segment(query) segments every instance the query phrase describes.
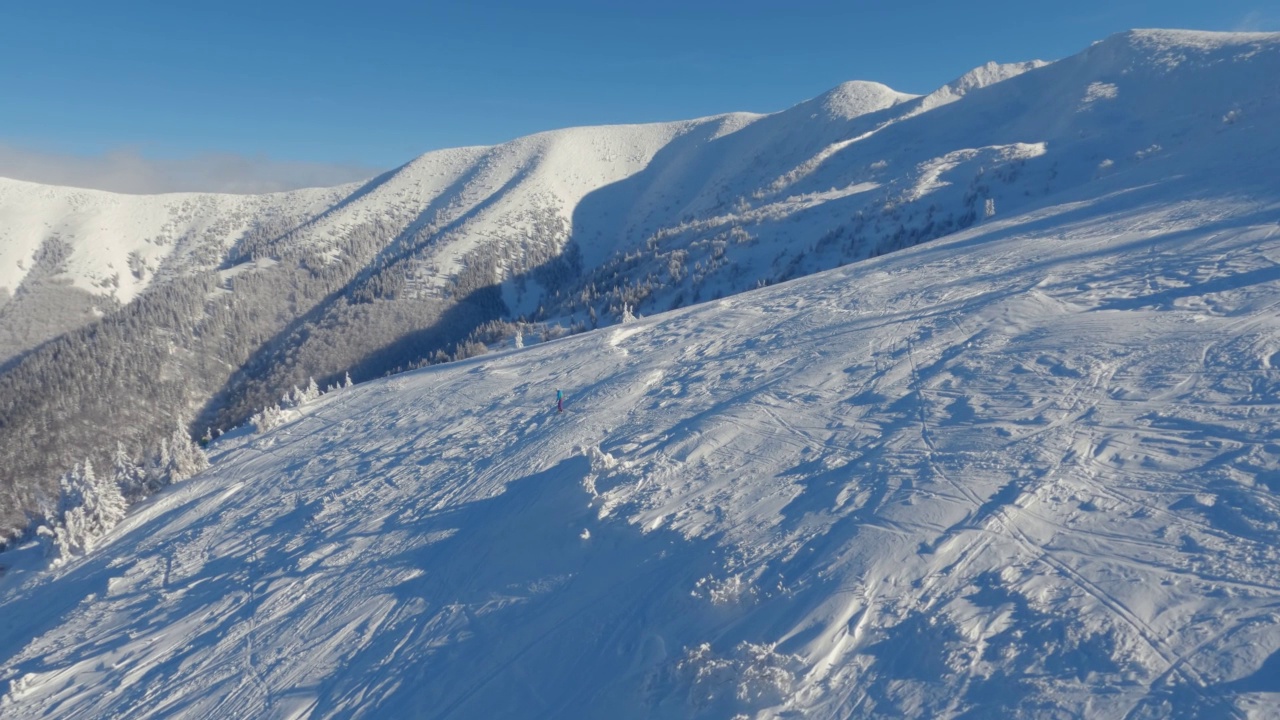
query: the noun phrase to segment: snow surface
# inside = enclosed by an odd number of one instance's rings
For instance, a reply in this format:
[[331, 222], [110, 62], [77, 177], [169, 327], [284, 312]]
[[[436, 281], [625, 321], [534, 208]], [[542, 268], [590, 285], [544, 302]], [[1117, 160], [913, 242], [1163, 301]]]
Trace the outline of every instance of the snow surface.
[[[215, 445], [213, 469], [141, 506], [90, 556], [44, 572], [34, 547], [0, 556], [0, 716], [9, 717], [864, 717], [1280, 717], [1280, 203], [1275, 180], [1280, 36], [1133, 31], [1048, 66], [987, 67], [921, 113], [916, 100], [858, 82], [773, 116], [729, 115], [686, 123], [556, 131], [498, 146], [432, 153], [352, 194], [309, 226], [311, 242], [380, 216], [437, 228], [460, 243], [529, 224], [528, 206], [548, 207], [584, 227], [622, 229], [583, 253], [599, 260], [686, 212], [714, 225], [718, 204], [742, 191], [754, 200], [741, 214], [790, 233], [848, 222], [847, 202], [872, 196], [939, 197], [975, 165], [1025, 158], [1027, 179], [1000, 194], [995, 218], [941, 240], [811, 277], [575, 337], [374, 382], [324, 397], [271, 434], [234, 436]], [[590, 205], [591, 217], [576, 201], [604, 184], [645, 176]], [[1073, 181], [1029, 200], [1031, 188], [1058, 175]], [[556, 389], [566, 391], [566, 413], [554, 413]], [[461, 252], [441, 242], [441, 267]], [[1198, 100], [1170, 115], [1171, 97]]]
[[[1056, 205], [851, 267], [598, 332], [387, 379], [327, 396], [279, 430], [218, 445], [214, 469], [138, 509], [98, 553], [43, 574], [18, 563], [0, 581], [0, 677], [4, 717], [495, 717], [863, 716], [1066, 715], [1153, 717], [1277, 716], [1280, 635], [1280, 205], [1273, 198], [1224, 197], [1182, 177], [1135, 191]], [[554, 413], [555, 389], [567, 391], [566, 413]]]

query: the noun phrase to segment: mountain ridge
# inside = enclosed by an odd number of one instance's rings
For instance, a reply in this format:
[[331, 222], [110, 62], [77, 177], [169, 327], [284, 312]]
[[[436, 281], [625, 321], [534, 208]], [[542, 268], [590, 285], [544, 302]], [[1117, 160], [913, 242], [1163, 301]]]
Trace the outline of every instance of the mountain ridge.
[[[19, 523], [59, 474], [89, 457], [101, 468], [120, 441], [142, 461], [177, 423], [194, 435], [239, 424], [313, 377], [327, 385], [351, 372], [356, 380], [506, 344], [520, 331], [531, 342], [620, 320], [625, 306], [644, 315], [729, 295], [910, 246], [1060, 197], [1122, 191], [1160, 177], [1159, 167], [1194, 173], [1225, 163], [1264, 164], [1277, 153], [1277, 133], [1262, 122], [1278, 103], [1267, 76], [1279, 71], [1276, 36], [1143, 32], [1117, 35], [1064, 60], [980, 66], [932, 94], [913, 98], [871, 82], [854, 81], [775, 114], [723, 114], [689, 121], [548, 131], [500, 145], [433, 151], [364, 184], [259, 196], [70, 196], [148, 208], [121, 237], [71, 236], [67, 217], [92, 226], [92, 215], [50, 210], [50, 221], [13, 222], [13, 204], [0, 208], [0, 262], [16, 292], [0, 302], [1, 374], [9, 406], [0, 409], [0, 490], [21, 482], [32, 487], [0, 501], [1, 524]], [[96, 377], [95, 365], [56, 368], [56, 357], [80, 357], [72, 348], [92, 345], [95, 357], [127, 356], [141, 347], [157, 347], [132, 373], [140, 377], [192, 378], [163, 390], [163, 404], [122, 395], [116, 379]], [[87, 415], [112, 431], [60, 429], [68, 420], [56, 405], [99, 407]], [[30, 395], [47, 385], [83, 387], [84, 398], [50, 400]], [[26, 449], [43, 426], [56, 429], [37, 456]]]

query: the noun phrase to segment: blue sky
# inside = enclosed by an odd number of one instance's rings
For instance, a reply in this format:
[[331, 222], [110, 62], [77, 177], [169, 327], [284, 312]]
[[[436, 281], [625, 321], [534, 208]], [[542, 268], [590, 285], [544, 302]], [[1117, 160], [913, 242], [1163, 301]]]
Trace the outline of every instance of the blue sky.
[[[9, 156], [81, 158], [113, 154], [160, 162], [206, 156], [249, 158], [262, 167], [276, 162], [321, 164], [361, 172], [398, 165], [431, 148], [493, 143], [545, 129], [575, 125], [681, 119], [735, 110], [778, 111], [850, 79], [877, 80], [904, 92], [925, 93], [988, 60], [1058, 59], [1114, 32], [1134, 27], [1178, 27], [1215, 30], [1280, 30], [1280, 6], [1268, 2], [1155, 0], [1070, 2], [846, 2], [738, 0], [734, 2], [561, 0], [536, 3], [342, 2], [93, 2], [65, 1], [6, 3], [0, 9], [0, 146]], [[5, 174], [5, 152], [0, 152], [0, 174]]]

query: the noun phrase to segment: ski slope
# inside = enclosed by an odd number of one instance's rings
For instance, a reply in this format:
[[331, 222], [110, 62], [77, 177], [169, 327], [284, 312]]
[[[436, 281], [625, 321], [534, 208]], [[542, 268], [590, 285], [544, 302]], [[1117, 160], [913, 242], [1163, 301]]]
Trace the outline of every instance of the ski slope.
[[[139, 507], [94, 554], [42, 573], [33, 549], [8, 554], [0, 588], [0, 714], [6, 718], [343, 717], [1280, 717], [1280, 202], [1257, 170], [1224, 163], [1213, 175], [1171, 176], [1135, 189], [1085, 194], [988, 222], [935, 242], [773, 287], [565, 339], [373, 382], [328, 395], [270, 434], [232, 436], [215, 446], [213, 469]], [[554, 413], [555, 390], [566, 390], [566, 413]]]

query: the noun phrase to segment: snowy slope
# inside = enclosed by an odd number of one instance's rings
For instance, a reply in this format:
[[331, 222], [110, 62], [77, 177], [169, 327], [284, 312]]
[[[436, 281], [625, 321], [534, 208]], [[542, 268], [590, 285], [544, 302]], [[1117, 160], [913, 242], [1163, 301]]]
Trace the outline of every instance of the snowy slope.
[[[94, 555], [42, 574], [18, 563], [0, 581], [0, 714], [7, 718], [50, 717], [784, 717], [1213, 717], [1280, 717], [1280, 311], [1280, 199], [1228, 168], [1206, 177], [1171, 176], [1142, 188], [1067, 199], [886, 257], [614, 328], [371, 383], [325, 397], [277, 432], [228, 440], [215, 451], [215, 468], [142, 506]], [[555, 389], [567, 391], [567, 412], [553, 412]]]
[[354, 190], [353, 186], [256, 195], [178, 193], [147, 196], [48, 186], [0, 177], [0, 363], [52, 337], [77, 328], [136, 298], [155, 281], [215, 269], [239, 237], [255, 224], [274, 217], [308, 217], [320, 213]]

